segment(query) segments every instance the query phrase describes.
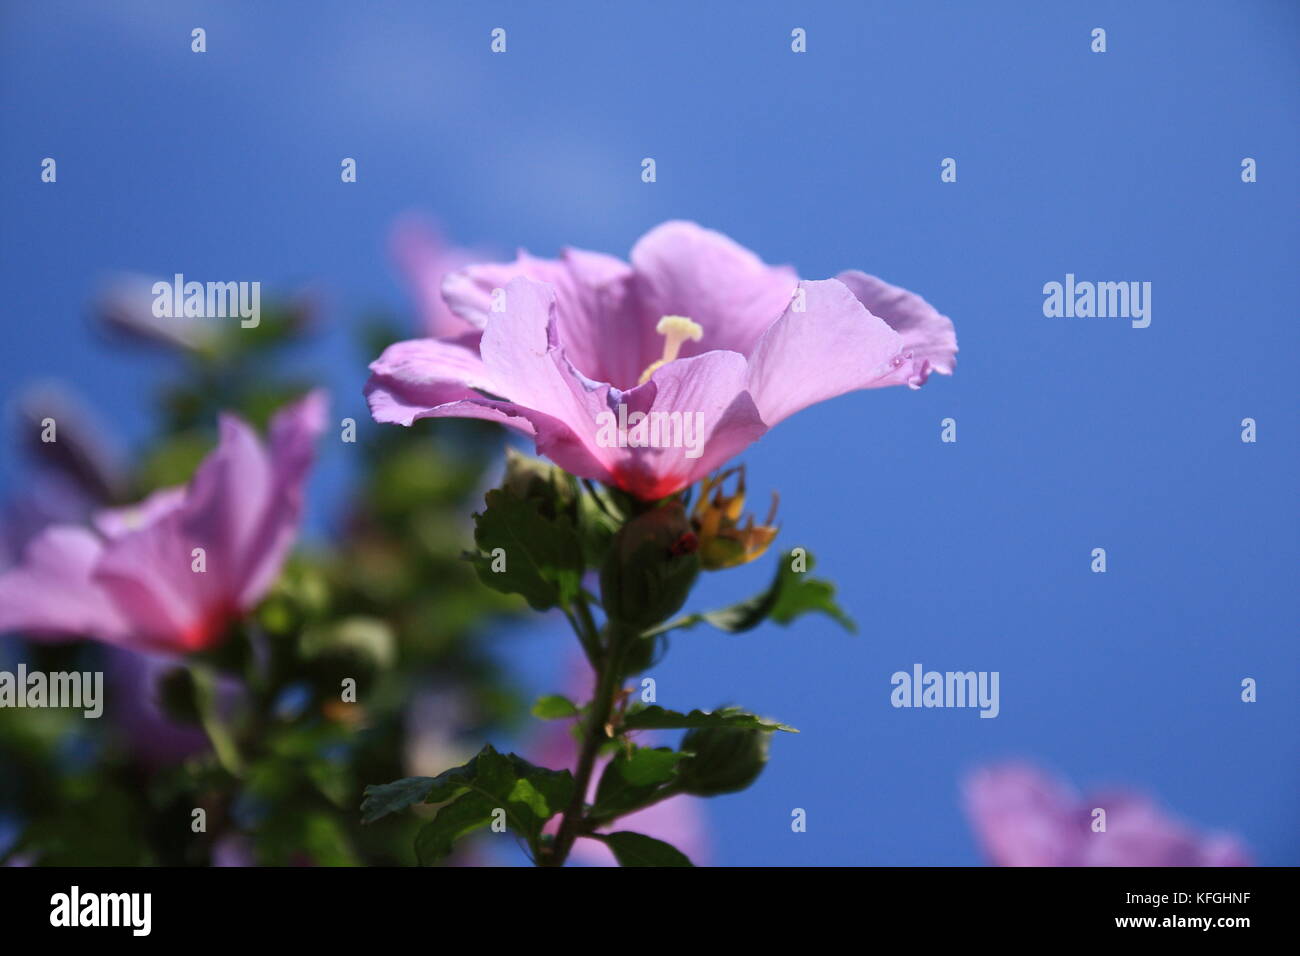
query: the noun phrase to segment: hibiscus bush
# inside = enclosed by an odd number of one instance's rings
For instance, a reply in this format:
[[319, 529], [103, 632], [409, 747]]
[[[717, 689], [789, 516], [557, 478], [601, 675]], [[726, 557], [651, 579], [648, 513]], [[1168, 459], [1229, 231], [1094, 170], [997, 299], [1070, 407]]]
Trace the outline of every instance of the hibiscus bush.
[[[466, 833], [488, 826], [511, 829], [536, 865], [563, 865], [580, 837], [605, 844], [621, 865], [690, 865], [682, 849], [619, 822], [678, 795], [712, 796], [744, 789], [762, 772], [772, 734], [795, 729], [739, 707], [671, 711], [627, 689], [627, 682], [659, 659], [671, 633], [703, 623], [726, 632], [745, 631], [770, 618], [784, 624], [816, 610], [852, 626], [834, 601], [832, 584], [809, 575], [813, 558], [803, 549], [782, 556], [769, 589], [734, 607], [680, 614], [699, 576], [762, 557], [777, 535], [775, 527], [746, 518], [744, 470], [717, 471], [774, 425], [809, 405], [852, 390], [902, 384], [920, 388], [932, 371], [952, 372], [956, 347], [952, 323], [917, 296], [859, 272], [823, 281], [802, 281], [791, 268], [771, 266], [725, 237], [691, 223], [670, 222], [653, 229], [633, 248], [630, 265], [607, 255], [570, 249], [556, 262], [521, 254], [511, 263], [470, 266], [447, 275], [441, 286], [445, 305], [464, 326], [391, 346], [373, 363], [366, 392], [375, 420], [409, 426], [421, 419], [470, 418], [493, 421], [528, 437], [552, 465], [517, 457], [475, 518], [474, 548], [468, 556], [484, 585], [524, 597], [535, 611], [562, 610], [591, 669], [591, 692], [581, 703], [556, 694], [536, 703], [538, 717], [572, 722], [578, 753], [573, 767], [540, 766], [487, 745], [471, 761], [435, 776], [408, 778], [367, 788], [363, 812], [369, 822], [419, 803], [441, 806], [416, 837], [419, 861], [436, 862]], [[674, 748], [640, 743], [643, 731], [685, 731]]]
[[[58, 440], [34, 441], [33, 492], [11, 503], [0, 582], [0, 631], [20, 635], [17, 657], [44, 671], [103, 669], [115, 688], [108, 721], [74, 733], [67, 712], [36, 709], [0, 726], [4, 811], [0, 850], [11, 861], [49, 863], [442, 863], [483, 859], [470, 834], [509, 831], [537, 866], [608, 858], [622, 865], [689, 865], [697, 850], [681, 825], [689, 800], [744, 790], [764, 769], [773, 737], [797, 732], [774, 717], [737, 706], [666, 709], [642, 675], [662, 658], [674, 633], [697, 627], [736, 633], [818, 612], [854, 629], [806, 548], [778, 553], [766, 589], [732, 607], [699, 608], [691, 597], [700, 577], [765, 558], [778, 538], [775, 495], [761, 522], [748, 512], [743, 450], [800, 409], [855, 389], [923, 385], [933, 372], [952, 373], [957, 343], [951, 322], [918, 296], [857, 271], [811, 281], [691, 222], [666, 222], [639, 240], [626, 263], [607, 254], [567, 249], [557, 261], [522, 254], [508, 262], [454, 247], [409, 221], [395, 232], [394, 253], [414, 292], [420, 338], [404, 340], [387, 320], [361, 326], [360, 346], [376, 355], [364, 393], [375, 422], [407, 428], [368, 428], [294, 356], [319, 325], [309, 299], [285, 300], [252, 329], [155, 318], [137, 283], [124, 283], [99, 305], [105, 324], [126, 339], [164, 344], [177, 368], [159, 395], [159, 437], [123, 467], [110, 467], [105, 437], [67, 399], [37, 394], [27, 404], [30, 429], [59, 427]], [[580, 665], [572, 685], [528, 705], [482, 638], [533, 613], [556, 613], [570, 624]], [[323, 441], [349, 448], [354, 482], [323, 541], [299, 540], [314, 460]], [[483, 742], [503, 736], [538, 742], [522, 755]]]
[[[482, 639], [490, 629], [510, 629], [520, 610], [512, 600], [479, 585], [461, 554], [467, 518], [503, 445], [498, 428], [469, 421], [422, 434], [360, 429], [355, 443], [345, 442], [338, 398], [327, 398], [308, 362], [323, 320], [308, 302], [287, 300], [264, 310], [258, 329], [178, 322], [158, 330], [146, 297], [116, 286], [95, 306], [116, 351], [162, 346], [171, 369], [157, 386], [156, 437], [129, 453], [93, 417], [92, 398], [63, 389], [24, 394], [17, 404], [24, 431], [36, 437], [45, 417], [57, 421], [57, 442], [30, 441], [26, 483], [0, 512], [0, 629], [13, 634], [0, 644], [0, 669], [103, 672], [106, 703], [98, 721], [60, 709], [6, 709], [0, 724], [0, 860], [43, 865], [291, 865], [409, 864], [415, 827], [363, 828], [356, 812], [368, 780], [430, 770], [463, 759], [473, 735], [516, 731], [528, 717], [526, 704]], [[345, 499], [323, 506], [326, 533], [295, 540], [309, 493], [313, 453], [338, 440], [354, 470]], [[357, 327], [356, 356], [397, 337], [407, 323], [378, 317]], [[192, 552], [203, 548], [202, 573]]]

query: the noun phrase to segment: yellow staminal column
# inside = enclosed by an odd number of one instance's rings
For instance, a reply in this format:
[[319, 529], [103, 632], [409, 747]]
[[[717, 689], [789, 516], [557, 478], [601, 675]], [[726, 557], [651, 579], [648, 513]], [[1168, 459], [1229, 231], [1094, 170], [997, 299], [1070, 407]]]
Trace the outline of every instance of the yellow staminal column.
[[640, 376], [638, 385], [646, 383], [658, 368], [676, 359], [682, 346], [687, 340], [698, 342], [703, 338], [703, 327], [685, 316], [669, 315], [661, 318], [656, 326], [656, 331], [665, 337], [663, 357], [650, 365]]

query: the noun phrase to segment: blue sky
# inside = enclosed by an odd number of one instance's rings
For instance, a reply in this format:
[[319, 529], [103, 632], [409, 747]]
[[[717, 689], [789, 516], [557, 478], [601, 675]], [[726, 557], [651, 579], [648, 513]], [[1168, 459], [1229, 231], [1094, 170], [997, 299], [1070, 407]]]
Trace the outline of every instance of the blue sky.
[[[350, 326], [369, 308], [408, 308], [385, 253], [391, 220], [410, 209], [437, 216], [461, 242], [552, 254], [566, 244], [624, 255], [640, 233], [666, 218], [693, 218], [814, 279], [856, 266], [919, 292], [955, 320], [961, 351], [956, 375], [922, 389], [861, 392], [803, 412], [746, 454], [752, 489], [781, 491], [782, 544], [812, 549], [862, 627], [856, 638], [819, 619], [734, 637], [696, 631], [678, 637], [657, 676], [661, 703], [690, 707], [733, 700], [800, 726], [802, 735], [776, 741], [771, 768], [751, 791], [710, 804], [720, 863], [980, 863], [956, 799], [960, 774], [992, 758], [1028, 756], [1084, 785], [1122, 783], [1148, 791], [1198, 826], [1239, 832], [1262, 863], [1298, 864], [1297, 405], [1286, 371], [1297, 354], [1297, 7], [1289, 2], [1029, 4], [910, 3], [720, 4], [313, 3], [8, 3], [1, 14], [0, 266], [7, 309], [0, 400], [47, 377], [71, 381], [127, 440], [144, 441], [162, 358], [104, 348], [86, 322], [88, 299], [116, 271], [259, 279], [270, 289], [315, 282], [326, 294], [328, 330], [301, 370], [329, 381], [339, 413], [364, 414]], [[983, 721], [971, 710], [893, 710], [888, 676], [917, 662], [937, 670], [1000, 670], [1001, 716]], [[1042, 286], [1065, 278], [1152, 282], [1152, 321], [1044, 318]], [[512, 639], [522, 678], [546, 690], [568, 648], [555, 627]], [[327, 534], [329, 506], [345, 491], [346, 451], [330, 449], [314, 485], [313, 533]], [[771, 573], [766, 563], [709, 579], [696, 598], [702, 607], [749, 594]], [[58, 184], [38, 181], [44, 156], [58, 158]], [[790, 833], [790, 808], [808, 810], [808, 833]], [[1257, 704], [1237, 699], [1245, 676], [1260, 681]], [[1089, 573], [1092, 548], [1108, 549], [1108, 573]], [[508, 53], [489, 53], [491, 28], [507, 29]], [[343, 156], [358, 159], [358, 183], [339, 182]], [[942, 418], [958, 420], [957, 444], [938, 441]], [[1258, 443], [1239, 441], [1241, 418], [1258, 420]], [[22, 473], [6, 452], [0, 480], [10, 488]], [[958, 160], [958, 182], [940, 183], [942, 158]], [[790, 52], [791, 28], [807, 30], [808, 53]], [[1240, 181], [1241, 158], [1257, 159], [1258, 183]], [[208, 53], [189, 51], [194, 26], [207, 29]], [[1092, 28], [1107, 29], [1107, 53], [1089, 51]], [[657, 159], [658, 182], [640, 181], [644, 156]]]

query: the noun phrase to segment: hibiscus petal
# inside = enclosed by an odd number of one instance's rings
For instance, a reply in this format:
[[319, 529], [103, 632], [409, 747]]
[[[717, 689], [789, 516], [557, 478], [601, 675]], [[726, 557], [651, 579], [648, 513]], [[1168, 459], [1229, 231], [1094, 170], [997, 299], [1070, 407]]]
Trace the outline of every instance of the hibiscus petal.
[[947, 375], [953, 374], [958, 348], [952, 320], [941, 314], [923, 298], [907, 290], [856, 270], [843, 272], [837, 277], [873, 315], [878, 316], [902, 336], [905, 350], [913, 353], [916, 367], [910, 385], [917, 388], [924, 383], [931, 370]]
[[993, 864], [1001, 866], [1079, 866], [1086, 831], [1076, 817], [1077, 797], [1050, 777], [1032, 767], [1014, 764], [983, 769], [970, 777], [964, 785], [965, 806], [979, 840]]
[[[649, 382], [627, 393], [584, 377], [557, 344], [557, 295], [553, 286], [519, 277], [505, 286], [505, 312], [491, 313], [481, 341], [481, 366], [460, 353], [452, 362], [443, 343], [413, 342], [393, 346], [371, 367], [375, 372], [365, 391], [376, 420], [408, 424], [420, 418], [473, 417], [493, 420], [534, 437], [538, 452], [579, 477], [611, 482], [643, 498], [656, 499], [681, 489], [742, 450], [767, 429], [745, 388], [749, 372], [744, 357], [734, 352], [715, 352], [661, 366]], [[618, 403], [627, 402], [628, 414], [658, 412], [668, 416], [669, 433], [679, 440], [665, 447], [619, 448], [616, 441], [602, 440], [602, 422], [618, 412]], [[505, 396], [497, 401], [462, 389], [467, 381]], [[684, 415], [693, 416], [686, 431]], [[702, 419], [701, 432], [693, 428]]]
[[490, 376], [477, 351], [456, 340], [417, 339], [400, 342], [390, 346], [369, 366], [373, 373], [364, 390], [373, 416], [379, 422], [409, 425], [429, 409], [449, 403], [478, 398], [478, 390], [491, 391], [493, 387]]
[[701, 342], [685, 344], [680, 355], [684, 357], [720, 348], [748, 355], [765, 331], [785, 311], [799, 279], [789, 266], [769, 266], [753, 253], [722, 234], [685, 221], [670, 221], [654, 228], [639, 240], [631, 252], [638, 297], [645, 321], [651, 329], [662, 315], [683, 315], [703, 326]]
[[304, 484], [314, 458], [315, 441], [325, 428], [328, 401], [324, 390], [313, 390], [302, 399], [283, 408], [272, 419], [268, 432], [270, 450], [272, 487], [267, 508], [254, 536], [248, 542], [240, 563], [240, 576], [236, 604], [242, 610], [249, 609], [262, 598], [277, 575], [296, 537], [303, 508]]
[[134, 643], [140, 647], [181, 652], [198, 649], [217, 636], [226, 618], [236, 612], [249, 552], [273, 502], [273, 464], [253, 428], [232, 415], [221, 416], [218, 446], [198, 467], [179, 505], [138, 530], [128, 530], [109, 540], [93, 575], [132, 626]]
[[1079, 814], [1090, 818], [1090, 808], [1103, 808], [1106, 812], [1105, 832], [1091, 833], [1086, 841], [1082, 866], [1183, 866], [1250, 865], [1249, 857], [1239, 843], [1224, 835], [1205, 836], [1168, 814], [1166, 810], [1145, 795], [1122, 791], [1090, 793]]
[[799, 283], [805, 294], [804, 311], [796, 311], [797, 299], [763, 335], [749, 359], [749, 390], [768, 428], [809, 405], [855, 390], [898, 384], [911, 378], [912, 364], [902, 355], [903, 339], [883, 321], [867, 311], [844, 284], [834, 279]]
[[[672, 362], [657, 369], [647, 383], [615, 398], [628, 406], [628, 439], [657, 442], [657, 447], [629, 447], [622, 451], [612, 466], [616, 484], [643, 499], [652, 500], [672, 494], [710, 472], [758, 439], [767, 429], [746, 388], [748, 369], [745, 357], [736, 352], [718, 351]], [[650, 418], [633, 420], [636, 413], [647, 414]]]
[[[222, 596], [233, 597], [241, 588], [246, 557], [273, 501], [275, 484], [273, 463], [256, 431], [234, 415], [224, 414], [219, 418], [219, 445], [197, 468], [174, 524], [165, 520], [154, 525], [154, 529], [173, 528], [185, 539], [165, 549], [170, 561], [174, 548], [184, 552], [183, 592], [199, 599], [192, 603], [218, 603]], [[206, 572], [191, 572], [189, 552], [198, 547], [204, 548]]]
[[[631, 304], [631, 267], [616, 258], [598, 253], [566, 248], [559, 260], [540, 259], [521, 251], [513, 263], [475, 264], [447, 277], [443, 284], [443, 294], [451, 310], [480, 328], [485, 328], [493, 314], [493, 294], [518, 278], [528, 278], [552, 286], [556, 297], [559, 338], [576, 367], [591, 379], [630, 385], [660, 351], [652, 328], [646, 328]], [[655, 353], [646, 359], [647, 348]]]
[[497, 262], [473, 264], [445, 276], [442, 282], [442, 295], [450, 310], [480, 330], [485, 328], [494, 306], [494, 293], [499, 289], [503, 290], [512, 279], [524, 276], [548, 282], [557, 277], [558, 263], [533, 257], [521, 249], [513, 262]]
[[[181, 512], [177, 509], [145, 529], [125, 534], [109, 542], [93, 573], [93, 580], [110, 598], [130, 628], [130, 639], [122, 643], [140, 650], [179, 652], [199, 649], [209, 641], [223, 611], [220, 604], [224, 581], [228, 574], [193, 571], [193, 548], [210, 545], [197, 541], [184, 530]], [[213, 567], [223, 570], [227, 557], [217, 550]]]
[[112, 539], [153, 524], [182, 505], [187, 492], [185, 485], [156, 490], [137, 504], [98, 510], [93, 516], [93, 522], [97, 530], [107, 538]]
[[[265, 592], [279, 570], [296, 533], [302, 509], [302, 486], [311, 463], [313, 440], [325, 426], [325, 393], [316, 391], [280, 411], [271, 422], [269, 451], [249, 426], [234, 416], [221, 417], [219, 445], [199, 466], [180, 504], [138, 530], [121, 529], [108, 543], [93, 575], [132, 626], [134, 645], [176, 652], [198, 650], [220, 636], [231, 617], [247, 612]], [[197, 570], [195, 550], [202, 548], [202, 563]]]
[[[1147, 796], [1125, 792], [1093, 793], [1083, 799], [1042, 771], [1022, 763], [985, 768], [968, 779], [964, 788], [966, 808], [980, 842], [995, 865], [1070, 866], [1176, 866], [1249, 865], [1244, 849], [1231, 838], [1220, 835], [1203, 836], [1170, 816]], [[1105, 809], [1105, 830], [1093, 831], [1094, 808]]]
[[[375, 421], [407, 425], [424, 418], [458, 417], [491, 420], [535, 439], [539, 451], [577, 475], [605, 480], [609, 472], [572, 429], [570, 419], [585, 433], [584, 401], [577, 375], [549, 345], [555, 294], [551, 287], [526, 279], [515, 279], [517, 295], [506, 300], [513, 305], [506, 313], [490, 313], [489, 327], [478, 347], [496, 363], [492, 369], [476, 354], [454, 342], [426, 340], [402, 342], [389, 347], [371, 367], [373, 374], [364, 390]], [[482, 392], [522, 397], [517, 401], [488, 398]]]
[[493, 381], [498, 382], [513, 412], [528, 418], [535, 428], [538, 451], [580, 477], [603, 477], [609, 473], [604, 464], [611, 456], [596, 444], [596, 417], [603, 407], [610, 386], [583, 378], [557, 344], [555, 288], [526, 278], [516, 278], [506, 284], [506, 310], [491, 315], [483, 335], [480, 353]]
[[633, 270], [619, 259], [598, 253], [566, 248], [561, 256], [569, 280], [557, 283], [557, 322], [559, 338], [569, 359], [590, 379], [626, 387], [635, 384], [643, 370], [662, 354], [662, 341], [651, 324], [643, 320], [633, 297]]
[[92, 572], [103, 550], [101, 540], [89, 530], [77, 526], [55, 525], [41, 532], [26, 546], [21, 563], [0, 575], [0, 632], [21, 631], [36, 636], [69, 638], [94, 637], [106, 640], [119, 639], [127, 629], [127, 625], [109, 598], [92, 580]]

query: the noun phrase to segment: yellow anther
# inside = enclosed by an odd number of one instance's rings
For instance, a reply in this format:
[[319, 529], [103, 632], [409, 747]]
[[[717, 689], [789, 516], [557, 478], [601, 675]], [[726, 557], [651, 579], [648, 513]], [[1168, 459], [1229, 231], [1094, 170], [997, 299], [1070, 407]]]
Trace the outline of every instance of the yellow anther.
[[638, 385], [645, 383], [658, 368], [676, 359], [682, 346], [687, 340], [698, 342], [703, 338], [703, 327], [687, 317], [675, 315], [662, 316], [656, 326], [656, 331], [665, 337], [664, 349], [662, 358], [651, 364], [640, 376]]

